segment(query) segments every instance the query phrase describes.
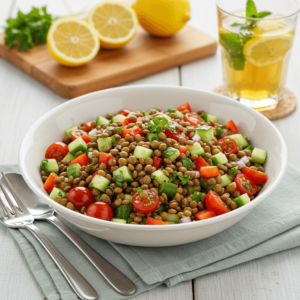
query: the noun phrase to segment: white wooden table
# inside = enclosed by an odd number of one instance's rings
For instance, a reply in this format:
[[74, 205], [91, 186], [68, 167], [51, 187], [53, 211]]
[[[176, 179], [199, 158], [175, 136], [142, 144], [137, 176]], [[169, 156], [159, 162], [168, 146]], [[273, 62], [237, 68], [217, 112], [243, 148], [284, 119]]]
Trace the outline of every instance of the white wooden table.
[[[169, 299], [176, 300], [206, 300], [227, 299], [250, 300], [255, 299], [262, 300], [273, 299], [287, 300], [300, 299], [300, 247], [243, 264], [230, 269], [205, 276], [192, 281], [186, 282], [172, 288], [161, 287], [133, 298], [137, 300]], [[18, 149], [23, 136], [32, 124], [41, 116], [54, 107], [67, 100], [62, 98], [3, 59], [0, 59], [0, 160], [0, 164], [17, 163]], [[0, 299], [7, 300], [13, 300], [17, 299], [30, 300], [43, 299], [43, 295], [31, 273], [21, 252], [9, 233], [4, 227], [0, 225]], [[151, 84], [182, 85], [207, 90], [211, 90], [222, 83], [220, 52], [214, 56], [176, 68], [134, 82], [128, 83], [134, 85]], [[91, 5], [95, 0], [0, 0], [0, 26], [4, 25], [5, 19], [10, 16], [15, 16], [18, 8], [26, 12], [33, 6], [40, 7], [46, 4], [50, 13], [62, 15], [66, 15], [82, 10], [82, 3]], [[190, 0], [192, 7], [192, 19], [190, 24], [217, 38], [217, 21], [215, 3], [211, 0]], [[290, 116], [274, 122], [285, 138], [289, 149], [289, 159], [299, 168], [300, 162], [299, 150], [300, 144], [297, 132], [300, 126], [299, 110]], [[297, 35], [291, 60], [287, 86], [300, 98], [300, 41]]]

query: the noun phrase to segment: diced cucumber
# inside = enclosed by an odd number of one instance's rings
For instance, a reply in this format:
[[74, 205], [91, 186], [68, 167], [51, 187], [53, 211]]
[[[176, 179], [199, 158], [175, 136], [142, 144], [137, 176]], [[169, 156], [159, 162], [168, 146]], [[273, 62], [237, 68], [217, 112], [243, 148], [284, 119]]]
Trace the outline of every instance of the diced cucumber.
[[214, 137], [214, 132], [212, 127], [210, 126], [205, 125], [201, 126], [200, 125], [197, 129], [196, 127], [196, 134], [198, 134], [201, 138], [202, 141], [205, 142], [212, 140]]
[[124, 115], [118, 114], [116, 115], [112, 118], [112, 122], [121, 122], [122, 123], [126, 118]]
[[113, 218], [110, 220], [113, 222], [126, 224], [127, 222], [127, 221], [123, 219]]
[[196, 155], [204, 157], [205, 156], [205, 152], [201, 145], [199, 145], [201, 144], [197, 142], [192, 145], [188, 145], [189, 151], [191, 155]]
[[68, 160], [73, 161], [75, 158], [75, 156], [69, 152], [63, 159], [62, 161], [64, 161]]
[[267, 160], [267, 152], [258, 148], [254, 148], [252, 153], [251, 158], [252, 158], [251, 163], [256, 163], [261, 164], [263, 165]]
[[247, 193], [244, 194], [232, 200], [237, 203], [237, 206], [240, 207], [246, 204], [250, 203], [250, 198]]
[[123, 167], [119, 168], [113, 172], [113, 175], [115, 179], [118, 178], [122, 179], [118, 181], [122, 182], [130, 182], [134, 181], [132, 175], [127, 166], [121, 166]]
[[206, 191], [208, 191], [212, 189], [214, 185], [215, 184], [210, 184], [206, 181], [210, 178], [201, 177], [200, 180], [200, 184], [202, 188]]
[[173, 162], [175, 160], [180, 156], [180, 151], [177, 149], [172, 147], [168, 147], [167, 149], [162, 152], [163, 157], [168, 158]]
[[67, 197], [67, 193], [62, 190], [62, 189], [55, 187], [53, 187], [52, 191], [49, 196], [50, 198], [54, 200], [55, 197], [59, 196], [63, 198], [66, 198]]
[[183, 187], [187, 189], [187, 195], [194, 194], [194, 192], [200, 192], [201, 190], [201, 186], [192, 186], [186, 185]]
[[168, 109], [167, 112], [170, 113], [174, 113], [178, 115], [181, 119], [184, 119], [184, 115], [179, 111], [174, 109]]
[[71, 137], [71, 134], [73, 130], [77, 130], [78, 128], [78, 126], [72, 126], [74, 127], [69, 127], [71, 128], [66, 129], [65, 134], [66, 132], [67, 137]]
[[171, 117], [163, 113], [159, 113], [159, 115], [167, 119], [167, 120], [171, 120]]
[[[153, 110], [151, 109], [147, 111], [144, 113], [145, 116], [149, 116], [151, 111]], [[156, 110], [156, 112], [157, 112], [157, 111]]]
[[193, 197], [192, 195], [192, 200], [197, 202], [198, 204], [201, 200], [201, 198], [203, 193], [199, 192], [194, 192]]
[[81, 177], [80, 176], [80, 171], [81, 165], [78, 163], [76, 163], [67, 167], [67, 173], [68, 177], [73, 176], [75, 178]]
[[157, 134], [152, 133], [148, 133], [146, 136], [146, 140], [150, 142], [155, 141], [153, 140], [158, 140], [159, 139]]
[[96, 125], [99, 126], [102, 124], [108, 124], [109, 122], [110, 121], [105, 118], [101, 116], [98, 116], [96, 120]]
[[221, 187], [225, 187], [231, 183], [232, 183], [232, 181], [228, 175], [226, 174], [222, 176], [221, 175], [222, 181], [220, 185]]
[[113, 137], [109, 137], [105, 138], [99, 138], [97, 141], [98, 145], [98, 149], [101, 153], [102, 152], [106, 149], [109, 148], [110, 150], [113, 146]]
[[110, 183], [110, 181], [106, 178], [100, 175], [95, 175], [90, 184], [91, 186], [92, 187], [93, 187], [100, 190], [101, 191], [105, 192], [105, 191], [108, 187]]
[[150, 158], [151, 158], [153, 151], [153, 150], [146, 148], [142, 146], [136, 146], [135, 150], [134, 151], [133, 156], [139, 159], [140, 158], [145, 158], [143, 159]]
[[207, 114], [201, 114], [201, 118], [202, 118], [206, 121], [204, 122], [208, 122], [212, 121], [217, 122], [217, 117], [213, 115]]
[[226, 136], [233, 139], [236, 141], [238, 147], [240, 147], [244, 148], [248, 146], [249, 146], [249, 144], [246, 138], [241, 134], [232, 134], [234, 135]]
[[115, 213], [115, 218], [119, 219], [123, 219], [127, 220], [129, 217], [131, 212], [132, 206], [133, 205], [121, 205], [117, 207], [116, 206]]
[[124, 200], [130, 200], [132, 202], [133, 195], [127, 194], [124, 195]]
[[169, 197], [167, 198], [171, 199], [175, 196], [178, 185], [168, 182], [163, 182], [159, 187], [159, 195], [162, 195], [160, 194], [164, 193]]
[[173, 214], [167, 213], [168, 217], [167, 215], [167, 220], [165, 221], [173, 223], [176, 224], [174, 223], [179, 223], [179, 216], [177, 214]]
[[87, 145], [84, 140], [81, 137], [76, 139], [68, 145], [69, 151], [70, 153], [74, 155], [78, 152], [80, 151], [84, 152], [88, 149]]
[[219, 152], [219, 153], [212, 156], [211, 159], [214, 165], [222, 165], [227, 163], [228, 161], [227, 157], [221, 152]]
[[159, 170], [156, 171], [151, 174], [151, 178], [156, 180], [159, 184], [163, 184], [165, 182], [170, 182], [170, 180], [163, 172], [163, 171], [159, 169]]
[[58, 164], [56, 160], [57, 159], [43, 159], [42, 162], [42, 168], [45, 173], [50, 174], [50, 173], [54, 173], [58, 174], [59, 170]]

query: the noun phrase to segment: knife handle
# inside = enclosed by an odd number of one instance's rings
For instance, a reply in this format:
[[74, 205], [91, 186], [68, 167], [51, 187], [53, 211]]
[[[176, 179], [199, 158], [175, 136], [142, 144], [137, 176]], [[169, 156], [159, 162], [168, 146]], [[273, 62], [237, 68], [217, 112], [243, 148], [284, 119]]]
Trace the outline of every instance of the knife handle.
[[44, 219], [56, 226], [69, 240], [75, 244], [78, 248], [102, 275], [115, 290], [119, 293], [126, 296], [130, 296], [136, 292], [136, 287], [134, 283], [109, 263], [90, 247], [81, 239], [67, 226], [56, 217], [52, 216]]

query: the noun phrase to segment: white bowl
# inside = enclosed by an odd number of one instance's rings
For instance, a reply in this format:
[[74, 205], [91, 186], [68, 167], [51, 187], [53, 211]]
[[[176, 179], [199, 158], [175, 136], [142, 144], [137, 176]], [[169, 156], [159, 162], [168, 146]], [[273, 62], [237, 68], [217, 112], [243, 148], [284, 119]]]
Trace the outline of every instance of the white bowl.
[[[122, 244], [153, 247], [183, 244], [207, 238], [226, 229], [239, 221], [270, 194], [280, 182], [284, 174], [287, 161], [287, 149], [283, 138], [274, 125], [266, 118], [256, 111], [226, 97], [210, 92], [188, 88], [169, 86], [131, 86], [110, 89], [85, 95], [67, 102], [51, 110], [36, 122], [26, 134], [21, 144], [19, 152], [19, 164], [23, 177], [33, 192], [51, 206], [62, 216], [74, 225], [88, 233], [103, 239]], [[249, 136], [252, 145], [268, 151], [268, 161], [265, 168], [270, 178], [257, 198], [246, 205], [229, 213], [206, 220], [183, 224], [159, 226], [144, 226], [114, 223], [89, 217], [70, 210], [51, 200], [42, 187], [43, 183], [41, 179], [39, 166], [49, 145], [63, 139], [65, 129], [80, 123], [94, 120], [99, 115], [104, 116], [108, 113], [115, 113], [124, 108], [140, 111], [146, 111], [154, 107], [164, 109], [175, 108], [187, 101], [190, 103], [193, 111], [204, 110], [209, 113], [217, 116], [221, 123], [225, 123], [232, 118], [236, 124], [240, 132]]]

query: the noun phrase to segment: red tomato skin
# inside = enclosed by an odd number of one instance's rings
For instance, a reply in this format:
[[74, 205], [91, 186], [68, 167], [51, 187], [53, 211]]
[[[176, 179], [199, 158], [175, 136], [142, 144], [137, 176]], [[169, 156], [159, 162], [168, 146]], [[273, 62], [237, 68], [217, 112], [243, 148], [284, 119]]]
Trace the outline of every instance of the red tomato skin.
[[159, 197], [156, 192], [155, 192], [151, 190], [143, 190], [146, 191], [149, 195], [153, 195], [156, 197], [150, 200], [153, 201], [155, 202], [151, 205], [147, 207], [144, 206], [143, 203], [149, 201], [149, 200], [145, 199], [141, 199], [140, 196], [139, 192], [137, 192], [133, 195], [132, 202], [133, 205], [136, 210], [143, 213], [149, 213], [153, 211], [158, 207], [159, 203]]
[[94, 179], [94, 176], [98, 175], [98, 171], [95, 171], [93, 175], [92, 176]]
[[200, 171], [201, 167], [203, 167], [208, 166], [207, 162], [202, 158], [204, 157], [199, 156], [194, 162], [197, 169]]
[[[238, 174], [235, 178], [234, 182], [236, 183], [236, 189], [242, 194], [247, 193], [249, 197], [250, 196], [254, 195], [257, 191], [257, 187], [255, 183], [253, 181], [243, 174]], [[248, 180], [250, 184], [252, 187], [252, 191], [247, 191], [243, 186], [241, 183], [241, 179], [242, 180], [244, 179]]]
[[169, 225], [168, 222], [166, 222], [154, 219], [155, 218], [147, 217], [146, 224], [147, 225]]
[[90, 143], [91, 141], [91, 137], [88, 135], [85, 134], [80, 137], [87, 143]]
[[198, 220], [202, 220], [211, 218], [216, 216], [216, 213], [214, 211], [206, 209], [207, 210], [203, 210], [198, 212], [193, 216]]
[[153, 160], [153, 165], [156, 169], [156, 170], [160, 168], [162, 161], [162, 159], [157, 157], [154, 157]]
[[178, 107], [177, 106], [177, 110], [181, 112], [185, 110], [189, 110], [191, 113], [191, 108], [189, 102], [187, 102], [182, 105]]
[[216, 192], [212, 191], [209, 191], [205, 198], [205, 204], [208, 210], [211, 210], [215, 212], [217, 216], [231, 211], [227, 206], [221, 199]]
[[180, 146], [179, 149], [180, 153], [184, 153], [184, 154], [188, 151], [188, 147], [184, 146]]
[[105, 164], [107, 168], [111, 168], [111, 165], [109, 163], [110, 159], [114, 159], [117, 163], [118, 161], [118, 159], [108, 154], [104, 153], [100, 153], [99, 160], [99, 164], [103, 163]]
[[67, 196], [67, 200], [73, 204], [75, 208], [77, 208], [79, 211], [83, 206], [87, 207], [94, 202], [94, 198], [92, 193], [88, 188], [84, 187], [74, 187], [68, 192]]
[[169, 128], [168, 130], [167, 128], [166, 133], [167, 138], [170, 138], [175, 140], [178, 141], [181, 139], [179, 138], [186, 138], [186, 136], [175, 129], [175, 131], [179, 134], [173, 134], [171, 130]]
[[234, 120], [230, 120], [230, 122], [229, 120], [225, 126], [230, 129], [230, 131], [233, 133], [231, 134], [235, 134], [239, 133], [236, 125], [233, 121]]
[[[230, 154], [234, 154], [237, 153], [237, 145], [236, 141], [231, 138], [225, 137], [227, 138], [223, 138], [219, 140], [218, 139], [218, 143], [222, 143], [222, 152], [227, 156], [225, 157], [229, 157]], [[229, 152], [227, 152], [228, 148], [228, 144], [226, 144], [226, 139], [228, 142], [228, 140], [230, 141], [230, 145], [232, 148], [233, 149]]]
[[118, 114], [123, 114], [124, 116], [128, 116], [130, 112], [133, 112], [129, 109], [123, 109], [119, 111]]
[[131, 119], [129, 118], [124, 119], [123, 123], [122, 121], [122, 126], [127, 126], [128, 124], [140, 122], [141, 123], [143, 123], [143, 119], [140, 117], [138, 117], [136, 121], [129, 120]]
[[82, 135], [86, 135], [86, 132], [84, 130], [76, 129], [77, 130], [73, 130], [71, 134], [71, 137], [72, 141], [73, 141], [78, 138], [82, 136]]
[[251, 169], [247, 167], [243, 167], [242, 172], [245, 176], [251, 180], [256, 184], [261, 184], [268, 180], [268, 175], [258, 171]]
[[122, 138], [125, 138], [126, 134], [130, 134], [129, 135], [134, 137], [139, 134], [139, 135], [143, 136], [143, 133], [140, 127], [139, 126], [135, 126], [132, 128], [126, 129], [122, 129], [122, 133], [121, 131]]
[[202, 122], [206, 123], [205, 122], [205, 120], [204, 120], [199, 116], [195, 114], [190, 113], [186, 113], [188, 114], [185, 114], [184, 119], [185, 122], [189, 122], [192, 126], [196, 126], [200, 124]]
[[46, 151], [45, 156], [46, 159], [51, 159], [53, 158], [57, 160], [61, 160], [66, 156], [69, 151], [68, 147], [65, 143], [59, 142], [57, 142], [51, 145], [50, 145]]
[[101, 202], [97, 202], [90, 204], [86, 210], [86, 214], [91, 217], [104, 220], [109, 221], [113, 218], [113, 212], [111, 208], [107, 203], [103, 202], [99, 201]]
[[92, 128], [91, 123], [93, 122], [91, 121], [89, 122], [88, 122], [85, 124], [84, 125], [85, 129], [86, 127], [87, 132], [90, 132]]

